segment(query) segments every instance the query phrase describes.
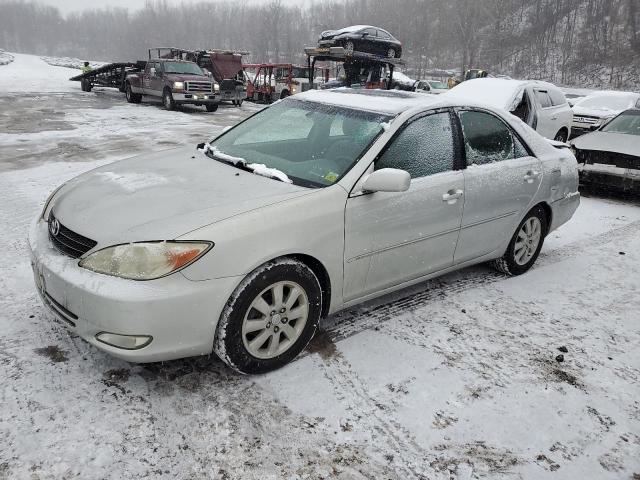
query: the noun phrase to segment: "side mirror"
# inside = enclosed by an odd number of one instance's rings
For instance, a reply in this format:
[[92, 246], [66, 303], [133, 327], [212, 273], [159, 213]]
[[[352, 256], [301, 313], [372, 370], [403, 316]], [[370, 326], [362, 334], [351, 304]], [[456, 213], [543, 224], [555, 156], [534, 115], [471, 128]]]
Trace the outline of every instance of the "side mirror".
[[406, 171], [398, 169], [387, 168], [383, 168], [372, 173], [365, 179], [362, 185], [362, 190], [369, 192], [401, 192], [409, 190], [411, 179], [410, 174]]
[[150, 74], [153, 76], [156, 76], [156, 70], [153, 66], [150, 70]]

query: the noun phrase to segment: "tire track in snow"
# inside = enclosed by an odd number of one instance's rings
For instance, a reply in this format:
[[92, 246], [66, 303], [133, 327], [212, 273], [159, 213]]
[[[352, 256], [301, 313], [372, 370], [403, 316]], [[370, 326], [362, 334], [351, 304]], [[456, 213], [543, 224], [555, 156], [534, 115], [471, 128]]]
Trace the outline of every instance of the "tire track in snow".
[[414, 439], [411, 433], [392, 417], [386, 406], [371, 395], [369, 386], [364, 383], [348, 361], [341, 353], [337, 352], [332, 356], [325, 359], [322, 363], [323, 374], [332, 386], [336, 393], [336, 397], [347, 403], [347, 410], [353, 413], [353, 423], [362, 429], [370, 431], [373, 442], [370, 446], [388, 459], [392, 456], [394, 460], [392, 466], [399, 478], [425, 480], [430, 477], [424, 471], [426, 464], [425, 450]]

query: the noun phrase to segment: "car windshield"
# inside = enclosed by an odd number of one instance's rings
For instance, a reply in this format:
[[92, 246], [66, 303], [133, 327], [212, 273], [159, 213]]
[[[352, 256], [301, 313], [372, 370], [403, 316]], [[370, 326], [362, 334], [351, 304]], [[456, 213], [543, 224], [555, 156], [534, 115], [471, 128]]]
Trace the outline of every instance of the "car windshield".
[[630, 96], [616, 95], [603, 95], [601, 96], [587, 97], [575, 104], [582, 107], [598, 109], [623, 110], [632, 107], [634, 103], [634, 99]]
[[[279, 179], [289, 180], [294, 184], [309, 187], [325, 187], [334, 183], [347, 173], [383, 130], [383, 124], [392, 118], [386, 115], [288, 98], [263, 110], [212, 141], [207, 150], [209, 156], [220, 161], [248, 166], [257, 173], [266, 171], [277, 172], [279, 176], [269, 175]], [[257, 171], [254, 166], [260, 167]]]
[[630, 112], [628, 113], [623, 113], [616, 117], [603, 127], [601, 131], [613, 133], [620, 133], [640, 136], [640, 112]]
[[440, 81], [429, 81], [430, 84], [432, 88], [439, 89], [447, 89], [448, 87], [446, 84]]
[[200, 75], [204, 75], [203, 71], [198, 65], [194, 63], [180, 62], [164, 62], [164, 69], [165, 73], [186, 74]]

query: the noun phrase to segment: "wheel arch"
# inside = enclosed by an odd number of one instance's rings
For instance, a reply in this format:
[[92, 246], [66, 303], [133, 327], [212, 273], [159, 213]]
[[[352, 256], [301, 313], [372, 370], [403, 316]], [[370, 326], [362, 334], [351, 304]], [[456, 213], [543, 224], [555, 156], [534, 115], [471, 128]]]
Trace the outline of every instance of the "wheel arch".
[[553, 212], [551, 207], [548, 203], [543, 201], [537, 204], [531, 208], [527, 214], [531, 211], [536, 208], [540, 208], [544, 211], [546, 219], [546, 223], [545, 236], [549, 233], [553, 218]]
[[306, 254], [293, 254], [286, 256], [297, 260], [304, 264], [313, 271], [321, 285], [322, 295], [321, 318], [325, 318], [328, 314], [331, 303], [331, 282], [329, 274], [323, 263], [314, 257]]

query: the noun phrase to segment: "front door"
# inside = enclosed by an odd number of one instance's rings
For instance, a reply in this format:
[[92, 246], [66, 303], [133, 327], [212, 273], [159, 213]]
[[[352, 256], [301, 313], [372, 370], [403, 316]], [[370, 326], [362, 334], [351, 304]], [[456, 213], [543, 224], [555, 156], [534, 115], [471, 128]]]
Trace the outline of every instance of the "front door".
[[458, 237], [464, 196], [464, 173], [455, 169], [457, 163], [452, 132], [452, 112], [440, 110], [410, 120], [390, 142], [374, 163], [371, 169], [394, 168], [407, 170], [412, 178], [409, 190], [404, 192], [352, 193], [347, 202], [345, 216], [345, 272], [344, 297], [348, 301], [389, 288], [451, 266]]
[[460, 263], [477, 258], [494, 251], [506, 240], [511, 238], [519, 221], [529, 207], [541, 183], [542, 171], [540, 161], [531, 155], [520, 139], [501, 119], [489, 112], [473, 110], [460, 110], [459, 116], [464, 138], [466, 159], [464, 212], [458, 245], [455, 254], [455, 263]]

